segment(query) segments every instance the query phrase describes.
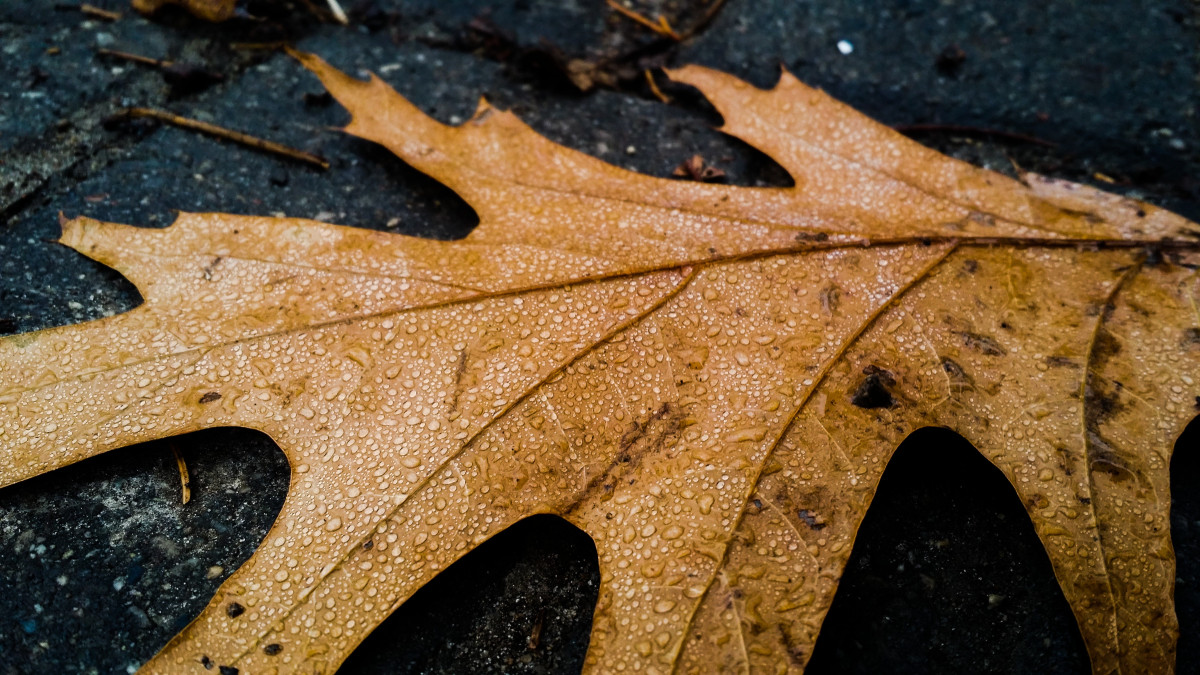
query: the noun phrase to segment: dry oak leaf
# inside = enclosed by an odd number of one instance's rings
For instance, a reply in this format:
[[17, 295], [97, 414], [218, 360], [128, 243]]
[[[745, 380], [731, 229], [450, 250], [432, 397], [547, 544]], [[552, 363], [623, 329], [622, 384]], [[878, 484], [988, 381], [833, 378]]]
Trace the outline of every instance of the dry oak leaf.
[[236, 8], [236, 0], [131, 0], [132, 7], [137, 11], [143, 14], [152, 14], [158, 11], [162, 6], [170, 4], [181, 6], [193, 15], [201, 19], [212, 22], [222, 22], [228, 20], [234, 15]]
[[164, 231], [76, 219], [65, 225], [62, 242], [122, 272], [138, 286], [146, 303], [125, 315], [0, 340], [0, 479], [6, 485], [120, 446], [213, 426], [245, 426], [267, 432], [287, 454], [293, 475], [284, 507], [256, 554], [223, 584], [204, 612], [142, 669], [151, 673], [206, 673], [205, 662], [252, 673], [330, 673], [399, 604], [471, 548], [532, 513], [558, 514], [586, 531], [597, 544], [602, 582], [585, 669], [589, 672], [775, 672], [803, 670], [882, 471], [899, 441], [918, 427], [946, 426], [963, 435], [1005, 473], [1026, 506], [1084, 635], [1096, 673], [1168, 672], [1175, 666], [1174, 557], [1167, 524], [1169, 456], [1200, 395], [1197, 225], [1165, 211], [1075, 184], [1029, 175], [1018, 181], [940, 156], [788, 76], [767, 92], [715, 71], [685, 66], [669, 76], [700, 89], [726, 118], [724, 130], [766, 152], [791, 173], [795, 188], [748, 188], [640, 176], [554, 144], [487, 102], [459, 128], [436, 123], [379, 80], [359, 82], [310, 55], [297, 55], [354, 116], [347, 132], [379, 143], [456, 191], [477, 210], [481, 225], [461, 242], [429, 241], [293, 219], [186, 213]]

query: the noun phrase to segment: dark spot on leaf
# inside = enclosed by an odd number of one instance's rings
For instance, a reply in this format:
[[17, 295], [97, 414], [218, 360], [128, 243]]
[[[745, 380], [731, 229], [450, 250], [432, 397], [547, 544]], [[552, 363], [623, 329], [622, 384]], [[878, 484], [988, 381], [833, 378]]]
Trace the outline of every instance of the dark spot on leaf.
[[895, 405], [895, 400], [888, 388], [895, 383], [890, 373], [875, 366], [869, 366], [863, 371], [867, 375], [860, 384], [851, 398], [851, 404], [861, 408], [868, 409], [889, 408]]
[[775, 625], [786, 647], [786, 653], [793, 664], [800, 669], [804, 668], [808, 661], [808, 651], [805, 646], [806, 643], [804, 639], [797, 640], [792, 637], [788, 629], [783, 624], [777, 623]]
[[817, 530], [823, 529], [826, 525], [822, 518], [820, 518], [812, 511], [808, 509], [800, 509], [797, 513], [799, 517], [810, 529]]
[[831, 284], [820, 290], [819, 298], [822, 308], [827, 315], [833, 315], [837, 308], [840, 300], [840, 289], [835, 285]]
[[1186, 348], [1195, 348], [1200, 347], [1200, 328], [1194, 327], [1185, 329], [1182, 342], [1182, 346]]
[[1150, 246], [1145, 249], [1144, 265], [1153, 268], [1162, 265], [1165, 261], [1162, 249], [1155, 246]]
[[236, 618], [245, 612], [245, 608], [239, 603], [235, 602], [231, 602], [226, 608], [226, 614], [231, 618]]
[[828, 240], [828, 234], [823, 232], [814, 233], [806, 232], [798, 232], [794, 237], [794, 241], [808, 241], [823, 242]]
[[1124, 388], [1118, 383], [1114, 382], [1110, 387], [1105, 380], [1090, 373], [1084, 392], [1087, 422], [1090, 429], [1111, 417], [1125, 407], [1120, 400], [1120, 391]]
[[[1090, 462], [1090, 469], [1094, 472], [1102, 472], [1110, 475], [1114, 481], [1121, 482], [1137, 476], [1126, 464], [1125, 464], [1113, 454], [1102, 454], [1102, 456], [1096, 457]], [[1093, 452], [1093, 457], [1098, 453]]]
[[965, 377], [965, 372], [959, 364], [949, 357], [943, 357], [941, 361], [944, 372], [951, 376], [952, 379], [960, 379]]
[[946, 374], [952, 388], [959, 390], [966, 388], [972, 388], [974, 385], [973, 377], [966, 373], [962, 366], [952, 359], [948, 357], [941, 357], [941, 363], [943, 370]]
[[964, 331], [959, 333], [963, 340], [963, 344], [969, 348], [990, 356], [1004, 356], [1008, 351], [998, 342], [995, 339], [985, 335]]
[[220, 264], [223, 258], [220, 256], [216, 256], [211, 262], [202, 269], [203, 276], [205, 280], [212, 280], [212, 274], [216, 267], [216, 266]]
[[222, 398], [221, 394], [215, 391], [210, 391], [212, 392], [207, 392], [201, 396], [198, 403], [205, 404], [210, 403], [218, 400]]
[[977, 272], [979, 265], [978, 261], [971, 259], [967, 259], [969, 260], [964, 261], [963, 266], [964, 270], [969, 274], [973, 274]]
[[[681, 408], [666, 401], [656, 409], [647, 409], [647, 416], [634, 420], [631, 426], [622, 436], [620, 441], [621, 449], [605, 471], [591, 479], [575, 501], [566, 508], [567, 512], [581, 504], [587, 495], [600, 488], [605, 492], [611, 492], [616, 484], [635, 471], [646, 456], [655, 454], [674, 445], [674, 440], [683, 426], [685, 415]], [[627, 484], [633, 485], [636, 480], [630, 479]]]
[[1105, 328], [1101, 327], [1097, 331], [1092, 350], [1092, 362], [1097, 365], [1105, 363], [1111, 357], [1121, 352], [1122, 347], [1119, 341]]
[[214, 664], [210, 658], [206, 655], [202, 655], [200, 658], [200, 663], [205, 669], [210, 670], [214, 667]]
[[1045, 358], [1045, 363], [1050, 367], [1078, 367], [1076, 363], [1071, 358], [1063, 356], [1050, 356]]
[[235, 667], [222, 665], [219, 668], [220, 675], [239, 675], [239, 670]]
[[271, 643], [264, 646], [263, 650], [264, 654], [269, 656], [273, 656], [278, 654], [282, 652], [283, 648], [279, 643]]
[[970, 214], [969, 221], [988, 227], [995, 227], [996, 223], [994, 216], [976, 211]]

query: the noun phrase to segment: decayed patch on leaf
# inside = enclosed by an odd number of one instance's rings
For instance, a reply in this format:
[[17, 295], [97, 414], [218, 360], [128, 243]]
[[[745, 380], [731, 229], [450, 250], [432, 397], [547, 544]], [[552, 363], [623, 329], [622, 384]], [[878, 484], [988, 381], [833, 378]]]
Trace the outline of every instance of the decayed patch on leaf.
[[603, 579], [587, 661], [588, 672], [798, 671], [804, 667], [878, 480], [896, 445], [916, 427], [944, 424], [966, 437], [1006, 474], [1026, 506], [1079, 621], [1096, 672], [1168, 672], [1174, 665], [1173, 559], [1167, 520], [1169, 455], [1200, 391], [1197, 327], [1197, 226], [1163, 210], [1069, 183], [1026, 175], [1022, 183], [928, 151], [787, 75], [769, 92], [697, 66], [670, 72], [672, 79], [698, 87], [726, 117], [724, 130], [763, 150], [791, 172], [796, 187], [760, 189], [646, 178], [554, 144], [487, 102], [460, 128], [438, 124], [380, 81], [353, 80], [310, 55], [296, 55], [354, 116], [346, 131], [377, 142], [456, 191], [480, 214], [480, 226], [459, 243], [420, 240], [296, 219], [185, 213], [167, 230], [148, 230], [78, 218], [65, 225], [62, 242], [121, 271], [140, 288], [146, 303], [123, 316], [0, 339], [0, 477], [6, 485], [120, 446], [212, 426], [248, 426], [268, 433], [288, 456], [294, 474], [283, 511], [256, 554], [222, 586], [206, 610], [145, 667], [145, 672], [205, 672], [206, 664], [252, 672], [330, 672], [400, 603], [464, 553], [522, 517], [559, 513], [594, 537]]

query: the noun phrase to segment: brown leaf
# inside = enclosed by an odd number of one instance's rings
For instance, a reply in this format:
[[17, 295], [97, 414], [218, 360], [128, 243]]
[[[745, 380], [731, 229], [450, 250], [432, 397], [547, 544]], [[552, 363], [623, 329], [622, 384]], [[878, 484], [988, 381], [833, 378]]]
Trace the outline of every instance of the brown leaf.
[[212, 22], [222, 22], [232, 17], [235, 11], [236, 0], [131, 0], [132, 7], [137, 11], [144, 14], [152, 14], [163, 6], [168, 4], [179, 5], [198, 18]]
[[1007, 476], [1027, 507], [1081, 626], [1096, 672], [1169, 672], [1174, 664], [1173, 558], [1167, 521], [1169, 456], [1198, 396], [1196, 225], [1160, 209], [1078, 185], [1029, 175], [1018, 181], [942, 157], [785, 75], [769, 92], [698, 66], [670, 72], [672, 79], [698, 87], [726, 117], [725, 131], [765, 151], [791, 173], [795, 188], [749, 188], [648, 178], [555, 145], [486, 101], [462, 127], [442, 126], [376, 79], [358, 82], [309, 55], [297, 55], [353, 115], [348, 132], [378, 142], [457, 192], [479, 212], [480, 226], [461, 242], [428, 241], [287, 218], [185, 213], [167, 230], [148, 230], [78, 218], [65, 224], [62, 242], [117, 269], [135, 282], [147, 301], [133, 312], [89, 323], [0, 339], [0, 482], [15, 482], [117, 447], [214, 426], [244, 426], [268, 432], [288, 456], [294, 475], [283, 510], [256, 554], [221, 587], [206, 610], [144, 667], [146, 672], [206, 672], [204, 664], [247, 672], [331, 672], [396, 606], [473, 547], [529, 514], [556, 513], [590, 533], [599, 553], [602, 584], [587, 660], [587, 672], [800, 671], [807, 660], [881, 473], [898, 443], [916, 427], [943, 425], [964, 435]]

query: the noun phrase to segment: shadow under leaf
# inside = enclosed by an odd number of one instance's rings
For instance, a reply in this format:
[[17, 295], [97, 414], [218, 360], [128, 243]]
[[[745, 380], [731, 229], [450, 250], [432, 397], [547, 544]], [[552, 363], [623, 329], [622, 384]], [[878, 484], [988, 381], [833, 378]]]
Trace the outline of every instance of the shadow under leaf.
[[[0, 675], [68, 672], [117, 673], [141, 665], [203, 610], [221, 582], [249, 558], [263, 539], [282, 506], [290, 475], [283, 452], [264, 434], [244, 429], [222, 427], [116, 450], [0, 490], [0, 668]], [[181, 503], [181, 483], [172, 448], [185, 458], [191, 478], [192, 497], [187, 505]]]
[[473, 550], [420, 589], [368, 637], [338, 671], [339, 675], [365, 675], [409, 673], [578, 673], [582, 669], [599, 589], [599, 569], [596, 548], [588, 535], [559, 517], [544, 515], [524, 519]]
[[1004, 476], [963, 438], [950, 430], [929, 428], [914, 433], [900, 445], [884, 474], [858, 537], [806, 672], [812, 675], [828, 673], [1090, 673], [1088, 656], [1070, 608], [1056, 582], [1050, 562], [1017, 495]]

